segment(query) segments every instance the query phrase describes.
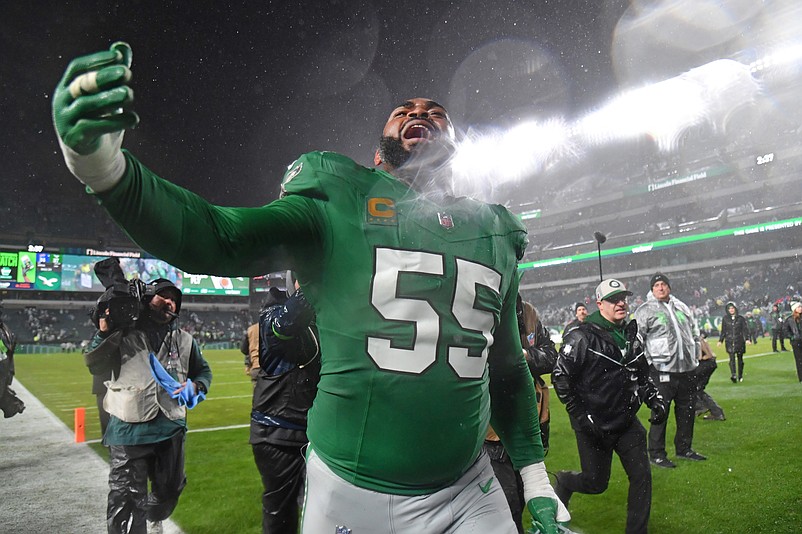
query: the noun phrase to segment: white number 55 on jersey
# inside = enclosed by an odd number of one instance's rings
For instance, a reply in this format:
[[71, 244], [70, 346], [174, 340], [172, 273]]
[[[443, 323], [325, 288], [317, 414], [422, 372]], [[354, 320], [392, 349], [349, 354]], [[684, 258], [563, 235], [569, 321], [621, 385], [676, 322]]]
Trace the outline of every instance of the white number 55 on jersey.
[[[411, 349], [391, 347], [392, 339], [368, 337], [368, 354], [380, 368], [392, 371], [420, 374], [436, 361], [438, 339], [441, 331], [440, 318], [429, 302], [425, 300], [398, 296], [398, 280], [401, 272], [435, 275], [444, 275], [444, 255], [425, 252], [379, 248], [376, 252], [376, 263], [371, 298], [371, 302], [384, 319], [414, 323], [415, 333]], [[480, 333], [485, 340], [479, 356], [470, 356], [468, 346], [448, 346], [448, 362], [457, 375], [463, 378], [482, 378], [489, 350], [493, 343], [494, 313], [474, 308], [477, 285], [485, 286], [499, 295], [502, 275], [487, 267], [467, 260], [457, 258], [456, 263], [456, 284], [452, 308], [452, 312], [461, 328]]]

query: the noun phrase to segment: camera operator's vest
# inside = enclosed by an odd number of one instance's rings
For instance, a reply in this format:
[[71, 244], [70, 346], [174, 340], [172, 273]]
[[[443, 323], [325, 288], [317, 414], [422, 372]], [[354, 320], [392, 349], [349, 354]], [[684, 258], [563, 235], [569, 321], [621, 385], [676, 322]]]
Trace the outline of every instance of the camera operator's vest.
[[[106, 382], [107, 391], [103, 404], [106, 411], [123, 421], [131, 423], [137, 423], [152, 420], [161, 411], [167, 418], [174, 420], [186, 417], [186, 408], [180, 405], [176, 399], [171, 398], [170, 393], [156, 383], [151, 371], [149, 361], [150, 350], [145, 332], [134, 328], [124, 335], [120, 345], [121, 365], [119, 375]], [[187, 378], [188, 369], [193, 340], [191, 335], [181, 330], [177, 329], [167, 334], [156, 356], [163, 367], [173, 374], [179, 382], [184, 382]]]

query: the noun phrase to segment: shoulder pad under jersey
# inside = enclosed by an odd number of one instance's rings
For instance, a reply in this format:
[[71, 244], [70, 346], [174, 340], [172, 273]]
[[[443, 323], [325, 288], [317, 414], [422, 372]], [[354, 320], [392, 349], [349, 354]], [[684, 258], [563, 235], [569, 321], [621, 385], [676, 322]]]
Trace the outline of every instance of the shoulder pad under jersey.
[[522, 259], [528, 244], [527, 230], [521, 219], [513, 214], [504, 206], [498, 204], [494, 204], [490, 206], [496, 213], [501, 224], [507, 227], [510, 234], [514, 234], [516, 254], [519, 261]]
[[366, 168], [347, 157], [334, 152], [311, 152], [302, 155], [289, 166], [283, 177], [281, 187], [281, 196], [296, 194], [318, 198], [327, 198], [326, 188], [330, 183], [345, 180], [357, 180], [361, 177], [374, 172], [370, 169]]

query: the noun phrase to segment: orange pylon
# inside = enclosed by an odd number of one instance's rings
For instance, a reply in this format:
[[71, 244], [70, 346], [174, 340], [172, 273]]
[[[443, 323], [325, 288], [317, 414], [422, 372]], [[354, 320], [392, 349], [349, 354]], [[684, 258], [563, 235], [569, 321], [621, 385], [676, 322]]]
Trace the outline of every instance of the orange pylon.
[[74, 409], [74, 420], [75, 442], [80, 443], [85, 442], [85, 407], [80, 407]]

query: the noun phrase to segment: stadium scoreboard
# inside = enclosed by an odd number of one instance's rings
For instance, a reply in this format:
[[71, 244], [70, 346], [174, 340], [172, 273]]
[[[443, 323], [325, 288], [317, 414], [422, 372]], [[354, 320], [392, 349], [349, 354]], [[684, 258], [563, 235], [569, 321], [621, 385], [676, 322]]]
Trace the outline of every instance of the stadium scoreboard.
[[250, 279], [245, 277], [221, 277], [203, 274], [187, 273], [161, 260], [133, 252], [97, 251], [93, 249], [67, 249], [63, 251], [49, 251], [40, 245], [30, 245], [27, 250], [0, 249], [0, 290], [89, 292], [100, 293], [105, 289], [94, 273], [94, 266], [96, 262], [111, 256], [119, 257], [121, 266], [128, 279], [138, 278], [147, 283], [159, 278], [169, 279], [187, 295], [234, 296], [248, 297], [250, 293]]

